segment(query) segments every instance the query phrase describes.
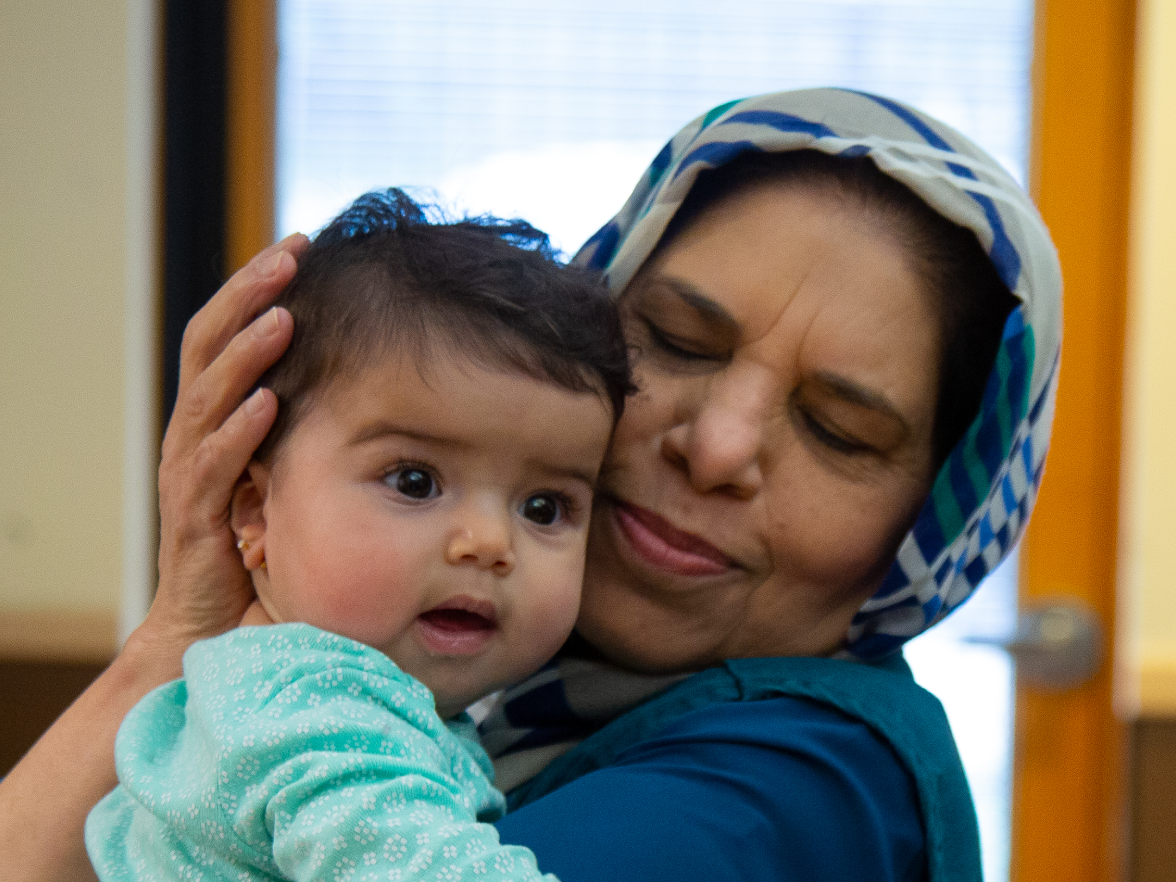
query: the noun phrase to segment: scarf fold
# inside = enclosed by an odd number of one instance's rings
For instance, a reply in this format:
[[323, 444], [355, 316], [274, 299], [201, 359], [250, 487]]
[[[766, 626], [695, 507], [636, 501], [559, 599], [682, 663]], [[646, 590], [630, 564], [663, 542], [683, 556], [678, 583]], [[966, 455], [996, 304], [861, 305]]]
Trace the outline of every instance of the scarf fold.
[[[482, 745], [494, 760], [496, 787], [507, 792], [523, 783], [609, 722], [689, 675], [654, 676], [630, 672], [602, 660], [580, 656], [573, 649], [566, 648], [541, 670], [518, 686], [498, 694], [479, 728]], [[577, 643], [574, 636], [568, 646]]]
[[[1054, 408], [1061, 341], [1061, 277], [1056, 252], [1036, 208], [1000, 164], [961, 134], [917, 110], [882, 97], [844, 89], [811, 89], [758, 96], [720, 105], [687, 125], [659, 153], [620, 212], [584, 245], [574, 262], [604, 270], [611, 290], [619, 294], [649, 256], [702, 169], [715, 168], [744, 153], [812, 149], [846, 157], [869, 156], [881, 171], [899, 180], [943, 216], [972, 230], [1020, 305], [1010, 314], [979, 412], [936, 476], [932, 490], [878, 592], [861, 607], [850, 627], [842, 657], [868, 659], [887, 655], [958, 607], [1011, 550], [1025, 527], [1041, 479]], [[504, 772], [511, 763], [522, 771], [526, 753], [564, 751], [609, 720], [670, 684], [662, 678], [646, 678], [595, 661], [559, 657], [538, 674], [506, 693], [481, 729], [488, 749]]]

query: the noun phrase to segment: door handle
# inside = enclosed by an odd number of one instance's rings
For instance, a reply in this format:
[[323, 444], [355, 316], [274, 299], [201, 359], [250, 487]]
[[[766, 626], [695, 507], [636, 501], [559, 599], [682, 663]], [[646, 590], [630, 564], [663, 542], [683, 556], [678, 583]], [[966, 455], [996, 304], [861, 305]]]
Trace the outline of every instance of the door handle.
[[1013, 634], [1003, 637], [969, 636], [964, 638], [967, 642], [997, 646], [1006, 650], [1014, 660], [1018, 677], [1026, 684], [1045, 691], [1058, 692], [1080, 686], [1094, 676], [1101, 666], [1103, 655], [1103, 637], [1101, 623], [1092, 609], [1070, 598], [1060, 598], [1020, 612]]

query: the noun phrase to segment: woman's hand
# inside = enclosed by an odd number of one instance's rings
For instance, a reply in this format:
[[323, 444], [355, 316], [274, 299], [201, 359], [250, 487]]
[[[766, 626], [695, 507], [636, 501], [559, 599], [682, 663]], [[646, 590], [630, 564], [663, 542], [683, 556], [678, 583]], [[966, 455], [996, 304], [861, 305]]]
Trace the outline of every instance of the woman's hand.
[[116, 785], [113, 750], [116, 732], [128, 710], [151, 689], [180, 675], [183, 651], [195, 640], [235, 627], [254, 597], [229, 528], [229, 503], [236, 481], [277, 415], [274, 394], [263, 390], [242, 403], [242, 398], [287, 347], [294, 325], [285, 310], [265, 310], [290, 279], [308, 240], [296, 234], [265, 250], [227, 282], [190, 322], [183, 340], [178, 400], [165, 437], [159, 479], [162, 528], [159, 589], [146, 622], [134, 632], [120, 656], [74, 703], [0, 783], [0, 864], [4, 880], [79, 880], [95, 878], [83, 845], [83, 825], [89, 810]]
[[233, 488], [276, 416], [277, 403], [272, 391], [261, 389], [242, 401], [264, 371], [278, 359], [290, 341], [293, 327], [290, 315], [283, 309], [265, 309], [294, 275], [296, 260], [308, 242], [298, 233], [263, 251], [229, 281], [189, 322], [182, 342], [180, 379], [176, 405], [163, 442], [159, 479], [161, 528], [159, 589], [147, 620], [135, 635], [163, 650], [179, 648], [179, 652], [196, 640], [236, 627], [254, 596], [228, 521]]

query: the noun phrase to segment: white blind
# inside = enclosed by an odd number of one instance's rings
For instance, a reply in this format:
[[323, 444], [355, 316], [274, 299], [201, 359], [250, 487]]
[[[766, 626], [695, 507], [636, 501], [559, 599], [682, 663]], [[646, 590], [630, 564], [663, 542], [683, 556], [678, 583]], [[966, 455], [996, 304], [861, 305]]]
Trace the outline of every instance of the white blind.
[[609, 0], [591, 3], [562, 0], [281, 0], [280, 9], [278, 224], [281, 231], [314, 229], [350, 199], [373, 186], [412, 185], [436, 188], [453, 207], [525, 216], [571, 251], [615, 211], [656, 149], [685, 122], [719, 102], [761, 92], [815, 85], [837, 85], [870, 90], [913, 103], [963, 130], [1020, 175], [1025, 164], [1032, 12], [1031, 0], [728, 0], [724, 2]]
[[[357, 195], [376, 186], [409, 185], [431, 188], [453, 209], [522, 216], [546, 231], [567, 251], [573, 251], [619, 208], [650, 159], [682, 124], [723, 101], [778, 89], [833, 85], [868, 90], [909, 102], [949, 122], [981, 144], [1023, 181], [1027, 150], [1033, 7], [1031, 0], [729, 0], [720, 2], [644, 0], [413, 0], [281, 0], [278, 117], [278, 226], [282, 233], [314, 230]], [[1015, 616], [1014, 566], [949, 621], [908, 647], [918, 678], [945, 701], [979, 808], [986, 882], [1007, 882], [1012, 673], [1008, 658], [998, 651], [955, 641], [975, 617]]]

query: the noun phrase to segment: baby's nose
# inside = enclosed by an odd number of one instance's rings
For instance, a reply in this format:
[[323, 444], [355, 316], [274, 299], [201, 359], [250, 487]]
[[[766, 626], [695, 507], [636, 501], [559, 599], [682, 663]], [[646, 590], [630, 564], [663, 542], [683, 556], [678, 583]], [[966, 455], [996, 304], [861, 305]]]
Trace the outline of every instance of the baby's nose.
[[452, 565], [472, 565], [478, 568], [491, 570], [498, 575], [508, 575], [513, 569], [515, 561], [507, 518], [480, 512], [467, 512], [454, 526], [448, 539], [446, 554], [446, 561]]

